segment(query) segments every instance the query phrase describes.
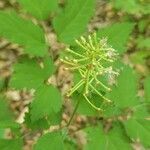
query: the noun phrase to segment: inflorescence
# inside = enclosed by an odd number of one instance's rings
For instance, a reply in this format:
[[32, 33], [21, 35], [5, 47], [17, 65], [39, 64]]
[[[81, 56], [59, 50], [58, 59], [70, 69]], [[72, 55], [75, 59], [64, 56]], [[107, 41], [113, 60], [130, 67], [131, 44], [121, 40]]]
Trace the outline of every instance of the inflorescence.
[[112, 63], [116, 60], [116, 56], [118, 55], [115, 50], [107, 44], [107, 39], [101, 39], [101, 40], [97, 37], [96, 33], [93, 34], [88, 36], [88, 38], [81, 36], [80, 40], [76, 40], [76, 44], [80, 47], [77, 53], [75, 50], [68, 48], [65, 50], [68, 52], [69, 56], [64, 58], [60, 60], [67, 65], [66, 69], [74, 71], [78, 71], [81, 77], [81, 80], [75, 85], [71, 88], [67, 94], [67, 96], [70, 96], [82, 86], [83, 86], [83, 95], [86, 100], [93, 108], [97, 110], [102, 111], [102, 109], [101, 108], [96, 106], [90, 101], [89, 96], [92, 92], [94, 92], [102, 98], [104, 102], [111, 103], [111, 100], [110, 100], [103, 95], [94, 85], [98, 85], [102, 87], [108, 91], [111, 91], [111, 89], [99, 80], [99, 77], [103, 76], [107, 75], [106, 76], [111, 78], [119, 74], [118, 72], [113, 70]]

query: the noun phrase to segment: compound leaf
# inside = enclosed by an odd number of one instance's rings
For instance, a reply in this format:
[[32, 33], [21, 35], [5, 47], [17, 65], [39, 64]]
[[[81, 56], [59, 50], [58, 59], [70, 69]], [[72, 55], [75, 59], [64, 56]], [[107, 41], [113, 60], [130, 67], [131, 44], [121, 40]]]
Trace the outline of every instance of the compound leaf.
[[137, 76], [133, 70], [133, 69], [128, 66], [124, 66], [123, 70], [122, 71], [118, 77], [117, 82], [117, 86], [112, 87], [112, 92], [111, 92], [107, 94], [110, 100], [111, 99], [116, 105], [117, 106], [121, 108], [131, 107], [136, 105], [138, 104], [137, 99]]
[[31, 108], [30, 108], [28, 113], [26, 113], [25, 118], [25, 122], [27, 126], [33, 130], [38, 130], [47, 129], [52, 125], [57, 125], [61, 123], [61, 121], [62, 117], [61, 119], [62, 114], [61, 112], [57, 113], [54, 113], [50, 115], [46, 118], [42, 118], [35, 121], [33, 120], [31, 120]]
[[30, 21], [24, 19], [20, 17], [14, 12], [4, 12], [0, 11], [0, 20], [3, 20], [1, 21], [0, 22], [0, 36], [1, 36], [7, 39], [24, 47], [25, 54], [26, 53], [35, 56], [43, 56], [47, 54], [47, 45], [46, 45], [43, 31], [40, 27], [34, 24]]
[[150, 146], [149, 142], [148, 142], [150, 139], [150, 121], [142, 119], [129, 119], [128, 121], [124, 122], [124, 126], [125, 126], [127, 132], [131, 139], [139, 141], [137, 140], [140, 140], [141, 143], [145, 145], [143, 146]]
[[127, 43], [127, 41], [129, 37], [131, 32], [132, 32], [134, 25], [133, 23], [127, 22], [124, 22], [120, 23], [116, 23], [110, 26], [109, 26], [99, 29], [98, 34], [100, 38], [106, 38], [104, 37], [108, 38], [108, 43], [121, 54], [125, 52], [126, 51], [126, 47], [125, 47]]
[[126, 121], [123, 122], [123, 124], [128, 135], [131, 139], [131, 140], [136, 141], [136, 140], [141, 142], [145, 147], [150, 146], [149, 139], [150, 141], [150, 120], [148, 119], [150, 116], [150, 115], [146, 109], [145, 105], [141, 105], [140, 107], [138, 106], [134, 113], [134, 115]]
[[79, 37], [86, 29], [88, 23], [90, 19], [93, 14], [95, 5], [95, 0], [69, 0], [65, 9], [60, 12], [56, 17], [53, 22], [53, 25], [56, 32], [58, 34], [59, 40], [68, 44], [72, 44], [74, 41], [74, 39]]
[[48, 18], [51, 12], [55, 10], [57, 7], [57, 0], [41, 0], [43, 1], [39, 0], [17, 0], [23, 7], [24, 9], [38, 19], [44, 20]]
[[56, 149], [59, 150], [63, 150], [63, 141], [62, 136], [60, 132], [51, 132], [53, 133], [48, 133], [39, 138], [36, 144], [34, 145], [33, 150], [42, 150], [44, 147], [44, 150], [48, 150], [52, 149], [52, 150]]
[[23, 142], [21, 139], [14, 139], [10, 140], [0, 139], [0, 149], [3, 150], [22, 150]]
[[37, 130], [48, 129], [50, 125], [48, 121], [47, 122], [46, 118], [43, 118], [36, 121], [32, 122], [31, 118], [30, 109], [28, 113], [26, 113], [25, 118], [25, 122], [26, 126], [34, 131], [35, 130]]
[[57, 88], [54, 87], [50, 85], [44, 85], [44, 84], [38, 88], [35, 93], [35, 97], [32, 103], [31, 104], [31, 119], [33, 122], [40, 119], [45, 117], [49, 117], [49, 116], [59, 112], [61, 109], [62, 104], [62, 100], [61, 95]]
[[98, 150], [102, 149], [109, 150], [120, 150], [120, 146], [122, 150], [132, 150], [131, 146], [129, 142], [126, 137], [125, 137], [123, 132], [121, 128], [119, 127], [121, 126], [116, 126], [111, 130], [109, 131], [111, 132], [105, 133], [102, 128], [103, 127], [90, 127], [86, 129], [85, 130], [87, 134], [88, 141], [86, 145], [85, 146], [84, 150], [93, 150], [91, 149]]
[[43, 85], [44, 80], [48, 78], [49, 76], [53, 74], [55, 67], [54, 69], [54, 65], [52, 61], [49, 57], [44, 58], [43, 63], [44, 67], [42, 69], [39, 64], [38, 64], [36, 59], [31, 59], [24, 57], [25, 58], [20, 58], [22, 59], [18, 62], [20, 63], [15, 64], [14, 69], [14, 74], [11, 79], [10, 82], [10, 86], [14, 88], [20, 89], [25, 88], [29, 89], [34, 88], [34, 89], [38, 88], [42, 83]]

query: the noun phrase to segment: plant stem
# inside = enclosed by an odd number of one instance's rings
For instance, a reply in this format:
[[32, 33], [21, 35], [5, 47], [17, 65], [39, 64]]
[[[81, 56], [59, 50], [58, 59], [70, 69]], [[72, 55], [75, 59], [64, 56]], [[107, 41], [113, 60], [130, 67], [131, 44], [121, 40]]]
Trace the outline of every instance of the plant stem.
[[67, 123], [66, 127], [70, 127], [68, 126], [70, 125], [73, 118], [76, 112], [80, 102], [80, 100], [79, 98], [76, 104], [73, 112], [68, 123]]

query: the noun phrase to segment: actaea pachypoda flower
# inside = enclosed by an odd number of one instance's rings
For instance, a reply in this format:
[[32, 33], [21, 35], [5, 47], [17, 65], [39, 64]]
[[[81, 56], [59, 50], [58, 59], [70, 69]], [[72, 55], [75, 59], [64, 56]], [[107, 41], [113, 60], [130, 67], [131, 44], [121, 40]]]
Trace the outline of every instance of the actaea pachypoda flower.
[[78, 45], [79, 49], [78, 51], [68, 48], [65, 50], [68, 52], [68, 56], [67, 56], [60, 60], [67, 65], [66, 69], [74, 71], [78, 71], [81, 77], [81, 80], [71, 88], [67, 94], [67, 96], [70, 96], [82, 86], [83, 88], [83, 93], [82, 93], [87, 102], [95, 109], [99, 111], [103, 111], [102, 110], [101, 108], [96, 106], [91, 102], [89, 98], [89, 94], [93, 91], [103, 99], [103, 102], [107, 103], [111, 103], [111, 100], [104, 96], [94, 85], [98, 85], [102, 87], [108, 91], [112, 90], [98, 79], [101, 76], [106, 76], [106, 75], [111, 78], [119, 74], [118, 72], [113, 70], [112, 64], [116, 59], [118, 55], [115, 49], [114, 49], [107, 44], [107, 39], [99, 39], [96, 34], [96, 33], [93, 34], [88, 36], [88, 38], [81, 36], [79, 40], [75, 40], [77, 45]]

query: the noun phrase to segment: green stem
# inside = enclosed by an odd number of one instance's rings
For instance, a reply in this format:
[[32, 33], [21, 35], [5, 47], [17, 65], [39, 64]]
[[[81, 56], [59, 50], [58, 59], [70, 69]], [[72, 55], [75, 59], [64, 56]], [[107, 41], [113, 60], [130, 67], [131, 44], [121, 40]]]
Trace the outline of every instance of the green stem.
[[90, 70], [91, 69], [87, 70], [86, 76], [85, 87], [85, 94], [88, 94], [88, 87], [90, 74]]
[[79, 98], [76, 104], [73, 112], [68, 123], [67, 123], [66, 127], [70, 127], [68, 126], [70, 125], [75, 114], [79, 105], [80, 101], [80, 100]]

